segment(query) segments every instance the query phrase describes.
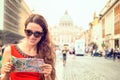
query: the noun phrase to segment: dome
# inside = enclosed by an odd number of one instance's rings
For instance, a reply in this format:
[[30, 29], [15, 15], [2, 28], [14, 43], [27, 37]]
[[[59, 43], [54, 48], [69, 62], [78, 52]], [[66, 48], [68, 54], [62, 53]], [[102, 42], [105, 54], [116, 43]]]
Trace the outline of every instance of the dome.
[[69, 24], [73, 25], [73, 23], [72, 19], [69, 15], [67, 11], [65, 11], [65, 14], [61, 17], [60, 22], [60, 24]]

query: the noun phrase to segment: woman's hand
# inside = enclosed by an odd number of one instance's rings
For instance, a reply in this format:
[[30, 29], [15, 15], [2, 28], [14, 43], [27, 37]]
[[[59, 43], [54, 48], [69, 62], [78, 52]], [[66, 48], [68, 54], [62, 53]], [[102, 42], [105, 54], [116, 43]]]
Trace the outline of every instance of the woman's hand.
[[4, 74], [9, 73], [14, 70], [14, 67], [12, 63], [8, 62], [6, 64], [2, 65], [2, 72], [6, 73]]
[[45, 63], [41, 66], [42, 70], [43, 75], [44, 73], [45, 78], [48, 77], [50, 77], [50, 75], [52, 71], [52, 66], [49, 64], [45, 64]]

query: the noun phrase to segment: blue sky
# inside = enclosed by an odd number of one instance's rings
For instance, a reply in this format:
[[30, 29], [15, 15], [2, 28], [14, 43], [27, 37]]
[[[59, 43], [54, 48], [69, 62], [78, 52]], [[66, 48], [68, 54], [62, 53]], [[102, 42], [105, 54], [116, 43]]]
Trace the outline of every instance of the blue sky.
[[81, 26], [85, 28], [89, 28], [88, 27], [89, 22], [91, 22], [93, 18], [93, 13], [96, 12], [98, 16], [100, 12], [104, 7], [105, 5], [108, 0], [25, 0], [26, 4], [28, 5], [31, 10], [33, 10], [34, 13], [38, 13], [43, 15], [46, 19], [49, 25], [52, 26], [53, 26], [59, 23], [60, 18], [64, 15], [65, 11], [66, 10], [67, 10], [69, 15], [72, 17], [74, 24], [74, 25]]

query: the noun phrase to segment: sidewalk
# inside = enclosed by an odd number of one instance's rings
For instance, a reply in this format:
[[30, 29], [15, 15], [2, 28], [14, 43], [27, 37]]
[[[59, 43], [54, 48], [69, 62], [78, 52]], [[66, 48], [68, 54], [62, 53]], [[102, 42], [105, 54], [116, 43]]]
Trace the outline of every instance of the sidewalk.
[[62, 60], [57, 59], [56, 64], [56, 80], [119, 80], [120, 78], [119, 76], [120, 72], [120, 63], [118, 61], [108, 60], [103, 57], [91, 57], [90, 55], [82, 56], [76, 56], [74, 59], [73, 55], [68, 55], [67, 60], [66, 66], [63, 66]]
[[[66, 66], [63, 66], [63, 64], [62, 60], [58, 59], [57, 58], [56, 65], [56, 80], [79, 80], [78, 77], [80, 76], [76, 76], [77, 74], [78, 73], [80, 72], [75, 72], [72, 70], [70, 69], [75, 66], [73, 65], [74, 66], [69, 65], [71, 64], [70, 61], [75, 59], [73, 59], [74, 57], [75, 56], [70, 56], [72, 55], [68, 56]], [[76, 69], [75, 71], [77, 71]]]

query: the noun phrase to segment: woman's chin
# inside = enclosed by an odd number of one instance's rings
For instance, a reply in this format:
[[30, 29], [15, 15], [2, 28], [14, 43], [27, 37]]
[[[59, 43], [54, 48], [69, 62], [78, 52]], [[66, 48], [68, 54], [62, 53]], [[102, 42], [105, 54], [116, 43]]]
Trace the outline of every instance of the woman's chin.
[[36, 42], [29, 42], [29, 45], [36, 45]]

